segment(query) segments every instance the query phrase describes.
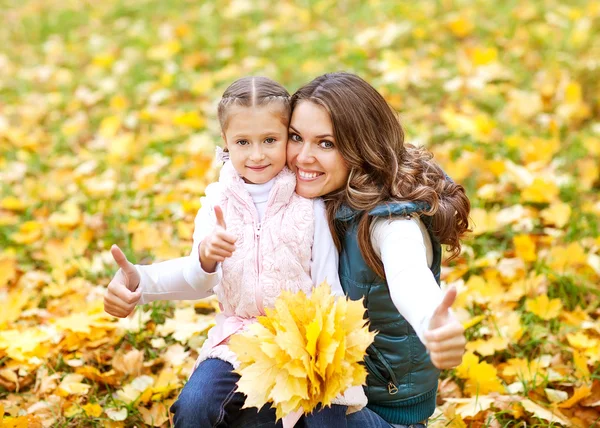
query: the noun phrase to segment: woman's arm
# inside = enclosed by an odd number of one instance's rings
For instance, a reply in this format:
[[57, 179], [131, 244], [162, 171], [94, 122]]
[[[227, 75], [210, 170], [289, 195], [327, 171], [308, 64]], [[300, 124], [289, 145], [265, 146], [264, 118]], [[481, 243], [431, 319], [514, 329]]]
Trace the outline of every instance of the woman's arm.
[[432, 257], [431, 244], [428, 233], [420, 219], [404, 218], [402, 219], [379, 219], [374, 222], [371, 235], [373, 246], [379, 253], [383, 263], [391, 298], [398, 310], [412, 326], [420, 339], [426, 346], [433, 364], [440, 369], [447, 369], [457, 366], [462, 360], [466, 343], [463, 326], [453, 315], [451, 307], [456, 297], [456, 289], [452, 287], [444, 294], [439, 288], [429, 268]]
[[338, 270], [339, 258], [339, 254], [333, 241], [327, 220], [324, 202], [320, 199], [313, 200], [315, 224], [312, 252], [311, 271], [311, 277], [315, 286], [326, 280], [330, 286], [334, 295], [345, 296], [340, 283]]
[[425, 343], [424, 334], [428, 329], [431, 316], [442, 301], [443, 295], [429, 267], [432, 257], [431, 243], [427, 232], [421, 221], [415, 218], [398, 217], [393, 219], [379, 218], [374, 221], [371, 230], [371, 240], [374, 250], [380, 257], [383, 263], [391, 298], [397, 309], [411, 325], [423, 343]]

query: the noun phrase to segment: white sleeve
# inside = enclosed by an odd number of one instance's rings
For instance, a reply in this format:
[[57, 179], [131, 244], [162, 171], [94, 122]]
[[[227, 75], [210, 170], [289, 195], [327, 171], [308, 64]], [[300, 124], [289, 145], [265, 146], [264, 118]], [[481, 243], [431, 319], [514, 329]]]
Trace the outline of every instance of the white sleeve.
[[428, 329], [430, 320], [435, 310], [443, 299], [443, 293], [437, 283], [429, 267], [428, 259], [431, 254], [431, 243], [425, 227], [418, 218], [395, 217], [391, 219], [379, 218], [374, 221], [371, 227], [371, 241], [375, 251], [381, 257], [391, 298], [394, 304], [400, 313], [411, 325], [422, 342], [425, 343], [424, 334]]
[[327, 220], [324, 202], [320, 198], [313, 200], [315, 224], [312, 252], [311, 271], [311, 278], [315, 286], [326, 280], [330, 286], [334, 295], [345, 296], [340, 283], [338, 271], [339, 255], [331, 234]]
[[212, 295], [212, 289], [221, 281], [222, 273], [219, 263], [214, 273], [208, 273], [203, 270], [199, 261], [198, 248], [201, 241], [212, 229], [214, 222], [212, 218], [212, 207], [208, 198], [204, 198], [203, 204], [196, 216], [192, 248], [189, 256], [149, 265], [135, 265], [141, 277], [140, 285], [142, 294], [139, 304], [143, 304], [156, 300], [191, 300], [200, 299]]

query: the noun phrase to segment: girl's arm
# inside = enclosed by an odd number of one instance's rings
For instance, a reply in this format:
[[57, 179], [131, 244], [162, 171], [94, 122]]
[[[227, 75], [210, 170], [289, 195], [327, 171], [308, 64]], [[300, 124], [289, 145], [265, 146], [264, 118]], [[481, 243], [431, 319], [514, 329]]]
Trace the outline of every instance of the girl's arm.
[[315, 286], [326, 280], [330, 286], [333, 294], [340, 296], [345, 296], [340, 283], [338, 270], [339, 254], [333, 241], [327, 220], [324, 202], [320, 199], [313, 200], [315, 222], [314, 237], [312, 250], [311, 273], [311, 277]]
[[391, 298], [397, 309], [411, 325], [423, 343], [426, 343], [425, 332], [429, 329], [429, 325], [432, 315], [442, 301], [444, 294], [439, 287], [429, 267], [432, 257], [431, 242], [425, 227], [421, 221], [415, 218], [398, 217], [393, 219], [379, 218], [373, 222], [371, 230], [371, 240], [374, 250], [380, 257], [383, 263]]
[[[149, 265], [135, 265], [141, 277], [140, 284], [142, 294], [139, 304], [157, 300], [192, 300], [204, 298], [213, 294], [212, 290], [220, 281], [222, 274], [219, 263], [214, 273], [208, 273], [203, 270], [200, 264], [198, 249], [201, 242], [210, 232], [214, 226], [215, 221], [212, 214], [212, 206], [208, 199], [214, 199], [207, 196], [195, 219], [192, 249], [189, 256]], [[216, 193], [215, 185], [210, 185], [207, 189], [207, 195]]]

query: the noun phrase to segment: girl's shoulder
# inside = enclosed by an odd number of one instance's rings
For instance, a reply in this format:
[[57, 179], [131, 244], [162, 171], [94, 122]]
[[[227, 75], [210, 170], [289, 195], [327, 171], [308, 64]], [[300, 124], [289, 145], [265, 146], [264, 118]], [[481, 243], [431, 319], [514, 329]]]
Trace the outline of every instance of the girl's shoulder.
[[204, 204], [208, 202], [218, 203], [220, 200], [226, 186], [220, 182], [213, 182], [208, 185], [205, 190], [205, 195], [202, 199]]

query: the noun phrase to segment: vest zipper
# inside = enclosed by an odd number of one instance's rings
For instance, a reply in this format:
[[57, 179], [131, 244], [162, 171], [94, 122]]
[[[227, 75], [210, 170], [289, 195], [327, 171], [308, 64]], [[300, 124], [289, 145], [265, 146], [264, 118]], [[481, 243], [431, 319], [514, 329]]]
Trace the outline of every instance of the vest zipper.
[[259, 222], [255, 227], [256, 246], [255, 257], [256, 269], [258, 282], [255, 286], [255, 299], [258, 310], [262, 313], [264, 312], [263, 304], [262, 299], [262, 292], [258, 293], [260, 286], [260, 243], [261, 225]]

